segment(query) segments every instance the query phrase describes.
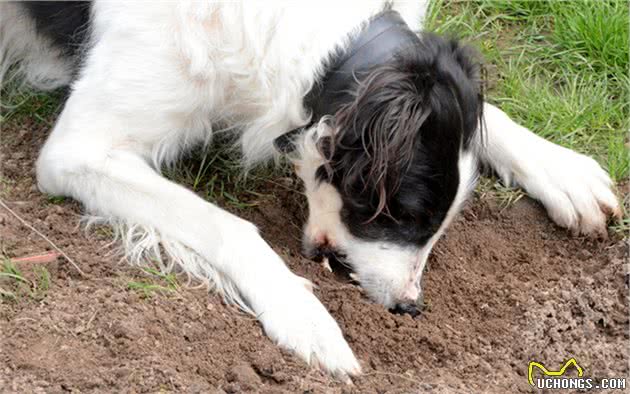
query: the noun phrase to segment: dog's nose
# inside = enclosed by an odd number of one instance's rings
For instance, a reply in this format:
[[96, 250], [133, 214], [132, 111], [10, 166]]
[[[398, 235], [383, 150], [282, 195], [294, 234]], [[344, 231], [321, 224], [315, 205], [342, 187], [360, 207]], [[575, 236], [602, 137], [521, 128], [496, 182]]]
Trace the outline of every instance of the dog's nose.
[[389, 310], [393, 313], [401, 315], [408, 314], [412, 317], [418, 316], [421, 312], [421, 306], [413, 302], [407, 303], [399, 303]]
[[310, 247], [305, 248], [307, 251], [307, 256], [312, 259], [320, 260], [324, 257], [327, 257], [334, 254], [335, 250], [330, 242], [326, 236], [320, 236], [322, 237], [317, 237], [314, 241], [310, 242]]
[[421, 290], [417, 299], [413, 300], [405, 301], [397, 303], [394, 307], [389, 310], [393, 313], [403, 315], [408, 313], [411, 317], [415, 317], [422, 313], [423, 308], [424, 310], [423, 294]]

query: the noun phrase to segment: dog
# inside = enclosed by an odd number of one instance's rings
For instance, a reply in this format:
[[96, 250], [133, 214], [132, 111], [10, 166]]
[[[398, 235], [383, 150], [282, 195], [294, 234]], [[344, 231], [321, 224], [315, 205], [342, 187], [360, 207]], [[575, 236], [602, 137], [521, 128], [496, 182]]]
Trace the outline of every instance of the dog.
[[245, 169], [275, 157], [287, 156], [303, 183], [309, 210], [303, 236], [304, 252], [309, 258], [334, 258], [347, 265], [370, 299], [398, 313], [418, 314], [422, 274], [429, 253], [475, 187], [482, 166], [495, 172], [506, 185], [518, 185], [543, 204], [552, 220], [577, 234], [605, 236], [608, 217], [621, 213], [609, 176], [593, 159], [548, 142], [513, 121], [497, 107], [484, 102], [479, 60], [471, 49], [455, 41], [412, 30], [421, 25], [427, 5], [421, 1], [304, 2], [300, 3], [186, 1], [172, 2], [89, 2], [23, 2], [0, 4], [0, 71], [6, 80], [17, 76], [34, 88], [46, 90], [69, 86], [69, 97], [36, 162], [38, 186], [46, 194], [72, 197], [83, 204], [92, 222], [108, 223], [117, 231], [131, 263], [155, 259], [166, 270], [177, 269], [211, 285], [227, 299], [258, 318], [270, 339], [337, 376], [357, 375], [362, 370], [339, 327], [313, 293], [309, 281], [292, 273], [250, 223], [225, 211], [161, 176], [159, 171], [196, 146], [210, 143], [215, 132], [230, 132], [237, 136]]

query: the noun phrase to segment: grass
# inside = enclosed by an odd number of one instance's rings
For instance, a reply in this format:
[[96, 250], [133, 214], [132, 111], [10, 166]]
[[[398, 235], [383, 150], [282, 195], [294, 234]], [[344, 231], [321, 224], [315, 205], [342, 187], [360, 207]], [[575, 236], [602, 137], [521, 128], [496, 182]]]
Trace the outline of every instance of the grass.
[[66, 197], [62, 196], [57, 196], [49, 195], [45, 198], [47, 198], [47, 200], [50, 204], [54, 204], [56, 205], [64, 203], [67, 199]]
[[482, 178], [479, 182], [477, 190], [480, 199], [491, 198], [498, 201], [500, 210], [502, 212], [507, 208], [519, 201], [523, 197], [525, 196], [525, 192], [520, 189], [515, 189], [504, 185], [495, 178]]
[[[15, 181], [10, 179], [3, 176], [1, 172], [0, 173], [0, 197], [3, 197], [4, 195], [9, 193], [12, 189], [14, 187]], [[0, 132], [0, 136], [1, 138], [1, 134]]]
[[127, 289], [138, 292], [142, 298], [152, 298], [154, 295], [162, 293], [171, 293], [175, 292], [180, 288], [176, 276], [173, 274], [165, 274], [153, 268], [143, 268], [142, 271], [150, 276], [151, 279], [136, 281], [131, 281], [127, 283]]
[[17, 300], [25, 296], [34, 300], [40, 300], [45, 297], [50, 287], [51, 282], [49, 270], [42, 266], [37, 266], [33, 268], [33, 273], [34, 279], [29, 279], [25, 276], [20, 268], [8, 258], [3, 258], [0, 267], [0, 299], [7, 300]]
[[62, 90], [47, 93], [35, 92], [19, 87], [15, 87], [9, 84], [0, 90], [0, 126], [6, 122], [18, 124], [28, 121], [52, 127], [54, 120], [54, 115], [60, 111], [65, 92]]
[[626, 194], [623, 199], [621, 204], [622, 214], [622, 219], [615, 223], [610, 227], [614, 232], [626, 239], [630, 238], [630, 194]]
[[629, 105], [628, 46], [628, 3], [624, 1], [555, 1], [497, 0], [455, 1], [433, 0], [427, 20], [429, 30], [461, 38], [477, 47], [485, 59], [489, 77], [488, 100], [498, 105], [515, 120], [551, 141], [594, 157], [605, 168], [617, 182], [627, 179], [630, 165], [627, 142], [630, 123]]
[[174, 168], [166, 171], [166, 176], [189, 187], [210, 202], [226, 207], [241, 211], [258, 206], [262, 200], [270, 196], [264, 192], [264, 185], [283, 171], [282, 169], [266, 167], [255, 168], [244, 174], [239, 155], [232, 147], [232, 141], [227, 138], [218, 137], [213, 142], [212, 146], [192, 154], [190, 159], [185, 160]]

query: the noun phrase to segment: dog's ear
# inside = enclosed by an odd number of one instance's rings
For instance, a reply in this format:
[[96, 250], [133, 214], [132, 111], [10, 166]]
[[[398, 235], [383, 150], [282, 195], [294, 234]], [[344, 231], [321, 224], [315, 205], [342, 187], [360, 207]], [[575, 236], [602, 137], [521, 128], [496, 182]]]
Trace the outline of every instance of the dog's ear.
[[415, 78], [407, 72], [391, 66], [385, 66], [374, 70], [358, 84], [354, 100], [340, 109], [335, 115], [332, 139], [324, 139], [322, 149], [330, 160], [333, 176], [338, 176], [341, 185], [349, 195], [360, 193], [374, 193], [370, 200], [376, 202], [371, 220], [387, 209], [387, 196], [396, 192], [400, 184], [400, 178], [410, 165], [412, 161], [420, 129], [431, 113], [431, 108], [423, 92], [428, 91], [432, 82], [428, 79]]
[[470, 57], [468, 50], [453, 41], [447, 41], [431, 34], [423, 38], [422, 46], [409, 53], [402, 54], [387, 65], [371, 70], [365, 77], [358, 79], [353, 101], [342, 107], [333, 118], [333, 136], [321, 150], [327, 153], [329, 178], [337, 185], [343, 188], [345, 203], [355, 204], [354, 211], [372, 212], [366, 218], [366, 222], [372, 221], [381, 213], [389, 214], [388, 205], [391, 196], [395, 195], [413, 164], [413, 172], [426, 174], [428, 182], [436, 182], [433, 178], [443, 176], [444, 169], [436, 165], [434, 161], [448, 161], [455, 169], [457, 165], [446, 152], [452, 152], [456, 155], [460, 148], [467, 145], [477, 127], [480, 114], [479, 84], [476, 75], [476, 64]]

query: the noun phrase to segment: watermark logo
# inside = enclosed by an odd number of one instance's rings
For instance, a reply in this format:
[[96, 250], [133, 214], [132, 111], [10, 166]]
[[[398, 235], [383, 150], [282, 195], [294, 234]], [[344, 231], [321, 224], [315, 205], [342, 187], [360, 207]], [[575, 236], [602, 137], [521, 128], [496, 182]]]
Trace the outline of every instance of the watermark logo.
[[583, 370], [578, 364], [575, 358], [571, 358], [567, 360], [560, 370], [556, 371], [552, 371], [548, 370], [545, 366], [540, 363], [534, 361], [530, 361], [528, 368], [528, 380], [530, 385], [534, 386], [533, 375], [533, 370], [535, 366], [542, 371], [543, 375], [547, 376], [558, 377], [563, 376], [569, 366], [573, 365], [577, 369], [578, 377], [583, 377]]
[[[570, 358], [564, 363], [560, 369], [556, 371], [547, 369], [543, 364], [535, 361], [530, 361], [528, 367], [528, 380], [529, 384], [539, 389], [626, 389], [626, 378], [611, 378], [597, 379], [589, 377], [584, 377], [584, 370], [578, 363], [575, 358]], [[563, 377], [570, 367], [574, 367], [577, 372], [577, 377]], [[534, 368], [537, 368], [542, 373], [542, 377], [534, 379]]]

